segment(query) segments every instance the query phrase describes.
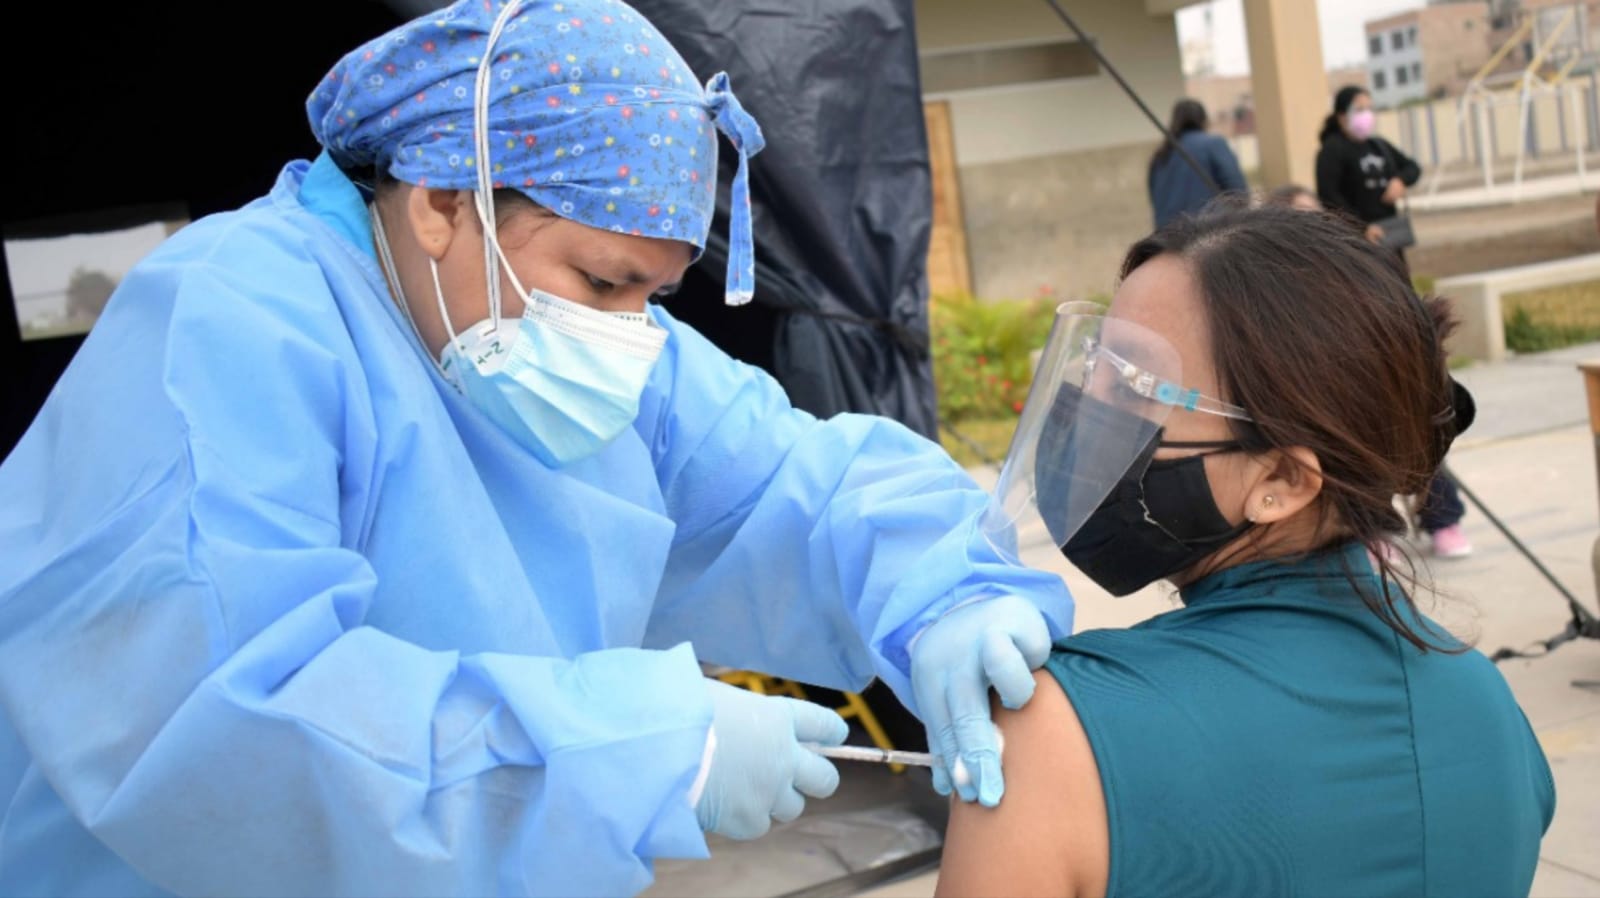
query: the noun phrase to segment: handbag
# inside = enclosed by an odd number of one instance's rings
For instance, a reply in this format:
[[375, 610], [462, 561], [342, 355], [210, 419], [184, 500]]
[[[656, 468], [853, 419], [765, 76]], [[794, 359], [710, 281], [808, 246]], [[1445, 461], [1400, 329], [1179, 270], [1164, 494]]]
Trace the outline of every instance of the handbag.
[[[1406, 249], [1416, 245], [1417, 241], [1407, 209], [1408, 204], [1403, 197], [1397, 207], [1397, 214], [1374, 222], [1383, 232], [1381, 243], [1384, 247], [1397, 251]], [[1387, 159], [1390, 172], [1398, 173], [1398, 168], [1386, 142], [1379, 139], [1377, 143]]]

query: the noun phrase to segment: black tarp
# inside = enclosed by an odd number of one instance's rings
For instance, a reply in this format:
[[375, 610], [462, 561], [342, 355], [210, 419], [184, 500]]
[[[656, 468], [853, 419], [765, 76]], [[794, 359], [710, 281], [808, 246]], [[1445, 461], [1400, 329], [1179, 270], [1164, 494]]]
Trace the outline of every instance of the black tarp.
[[[162, 3], [105, 3], [74, 10], [49, 4], [12, 4], [6, 11], [6, 31], [14, 46], [0, 62], [6, 84], [27, 85], [8, 96], [0, 227], [13, 234], [34, 222], [86, 218], [116, 228], [120, 209], [176, 205], [193, 218], [234, 208], [268, 192], [285, 162], [317, 153], [304, 108], [305, 97], [345, 52], [403, 21], [381, 0], [330, 3], [297, 0], [234, 10], [199, 0], [170, 0]], [[11, 452], [84, 339], [80, 335], [23, 341], [14, 310], [9, 274], [0, 263], [0, 460]]]
[[[732, 354], [775, 373], [798, 406], [823, 416], [849, 410], [885, 414], [931, 437], [937, 425], [927, 342], [925, 259], [932, 210], [910, 0], [640, 0], [636, 5], [670, 37], [702, 78], [726, 68], [742, 101], [763, 125], [769, 145], [751, 164], [759, 281], [755, 303], [737, 310], [722, 306], [727, 194], [733, 156], [724, 144], [720, 212], [708, 252], [669, 307]], [[5, 221], [12, 223], [152, 203], [184, 203], [193, 217], [237, 206], [266, 191], [282, 162], [316, 152], [303, 113], [303, 97], [341, 53], [433, 3], [429, 0], [375, 0], [335, 4], [283, 3], [241, 28], [215, 20], [215, 6], [191, 0], [154, 5], [112, 4], [74, 24], [62, 63], [42, 82], [27, 54], [10, 54], [4, 64], [12, 83], [38, 83], [14, 97], [13, 120], [25, 122], [28, 139], [7, 141]], [[10, 451], [81, 342], [77, 336], [22, 342], [4, 277], [0, 277], [0, 458]], [[11, 34], [52, 34], [60, 29], [52, 10], [24, 5], [12, 17]]]
[[930, 437], [936, 436], [937, 415], [928, 339], [926, 262], [932, 207], [926, 136], [919, 83], [912, 0], [633, 0], [633, 4], [666, 35], [702, 79], [725, 69], [741, 102], [762, 126], [768, 146], [750, 163], [758, 280], [755, 301], [745, 308], [726, 308], [721, 301], [726, 255], [728, 189], [736, 157], [724, 141], [717, 216], [705, 256], [667, 306], [731, 354], [774, 373], [796, 405], [822, 417], [841, 412], [869, 412], [889, 416]]

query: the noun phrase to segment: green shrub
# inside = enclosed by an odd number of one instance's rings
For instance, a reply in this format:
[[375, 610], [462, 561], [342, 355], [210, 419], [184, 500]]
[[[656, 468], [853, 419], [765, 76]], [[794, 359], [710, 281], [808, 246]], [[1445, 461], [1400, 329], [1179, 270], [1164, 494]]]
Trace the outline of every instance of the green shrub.
[[1517, 352], [1539, 352], [1592, 341], [1600, 340], [1600, 281], [1588, 281], [1540, 290], [1505, 295], [1502, 299], [1507, 347]]
[[984, 302], [970, 296], [939, 296], [931, 302], [930, 314], [934, 367], [941, 419], [951, 422], [1012, 417], [1020, 412], [1031, 381], [1031, 354], [1043, 346], [1053, 322], [1055, 303], [1048, 300]]

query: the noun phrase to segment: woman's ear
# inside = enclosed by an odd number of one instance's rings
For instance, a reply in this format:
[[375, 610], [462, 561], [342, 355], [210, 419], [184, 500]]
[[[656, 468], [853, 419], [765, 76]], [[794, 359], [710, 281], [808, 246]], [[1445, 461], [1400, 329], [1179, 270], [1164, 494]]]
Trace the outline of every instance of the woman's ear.
[[1304, 446], [1272, 451], [1261, 461], [1266, 467], [1266, 474], [1248, 492], [1245, 503], [1245, 518], [1253, 523], [1270, 524], [1284, 520], [1296, 514], [1311, 504], [1321, 492], [1323, 479], [1319, 460], [1313, 451]]
[[452, 243], [467, 225], [473, 211], [471, 193], [467, 191], [430, 189], [412, 186], [406, 199], [406, 218], [419, 247], [436, 261], [442, 259]]

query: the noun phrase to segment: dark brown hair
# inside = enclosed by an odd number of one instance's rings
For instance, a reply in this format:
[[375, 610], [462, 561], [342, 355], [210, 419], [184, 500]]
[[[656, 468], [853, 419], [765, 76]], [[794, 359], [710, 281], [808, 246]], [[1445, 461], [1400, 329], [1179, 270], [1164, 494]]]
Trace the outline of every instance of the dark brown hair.
[[[1355, 539], [1369, 546], [1405, 530], [1406, 522], [1393, 506], [1394, 496], [1425, 493], [1456, 433], [1453, 387], [1442, 342], [1453, 326], [1445, 300], [1418, 297], [1392, 252], [1376, 247], [1332, 215], [1271, 206], [1248, 210], [1236, 204], [1214, 204], [1199, 216], [1181, 218], [1132, 247], [1121, 269], [1124, 278], [1153, 258], [1170, 254], [1186, 260], [1200, 292], [1211, 328], [1211, 349], [1224, 399], [1247, 408], [1255, 422], [1228, 421], [1247, 452], [1307, 446], [1317, 457], [1323, 476], [1317, 550]], [[1441, 640], [1416, 609], [1405, 587], [1417, 588], [1417, 572], [1407, 561], [1405, 572], [1381, 552], [1375, 554], [1381, 588], [1376, 594], [1351, 577], [1369, 608], [1401, 636], [1423, 650], [1458, 648], [1452, 640]]]
[[1205, 131], [1208, 125], [1208, 113], [1199, 101], [1189, 98], [1182, 98], [1174, 104], [1168, 127], [1171, 139], [1165, 141], [1152, 156], [1149, 167], [1152, 172], [1164, 163], [1175, 152], [1175, 142], [1185, 134], [1194, 131]]
[[1361, 96], [1371, 96], [1364, 87], [1349, 85], [1340, 89], [1335, 96], [1332, 112], [1325, 119], [1320, 135], [1320, 142], [1325, 143], [1332, 137], [1344, 133], [1339, 121], [1339, 116], [1348, 114], [1354, 102]]

